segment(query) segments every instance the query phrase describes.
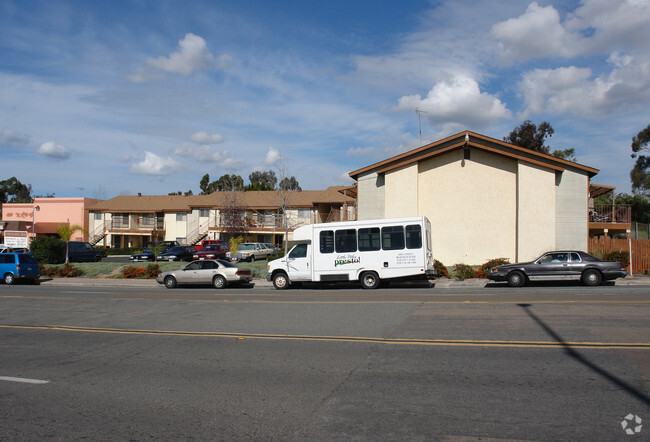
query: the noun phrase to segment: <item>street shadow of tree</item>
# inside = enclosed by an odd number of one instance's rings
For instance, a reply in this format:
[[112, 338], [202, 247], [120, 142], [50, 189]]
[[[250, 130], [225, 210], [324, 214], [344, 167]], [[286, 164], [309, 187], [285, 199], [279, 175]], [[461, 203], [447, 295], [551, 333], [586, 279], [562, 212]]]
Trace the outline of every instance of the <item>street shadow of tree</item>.
[[650, 397], [642, 391], [631, 385], [604, 369], [592, 362], [574, 349], [556, 332], [540, 318], [531, 311], [531, 304], [522, 303], [517, 305], [520, 307], [553, 339], [564, 348], [564, 350], [567, 355], [623, 390], [638, 400], [646, 405], [650, 405]]

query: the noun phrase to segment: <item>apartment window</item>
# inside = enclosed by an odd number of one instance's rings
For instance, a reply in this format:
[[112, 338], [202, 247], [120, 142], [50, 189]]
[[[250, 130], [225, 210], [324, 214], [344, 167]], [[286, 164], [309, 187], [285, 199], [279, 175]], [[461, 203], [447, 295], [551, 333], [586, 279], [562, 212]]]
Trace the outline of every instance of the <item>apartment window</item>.
[[299, 209], [298, 208], [297, 213], [298, 218], [310, 218], [311, 211], [309, 210], [311, 209]]
[[93, 219], [96, 221], [101, 221], [102, 219], [102, 213], [100, 212], [94, 212], [93, 215]]
[[210, 211], [210, 209], [209, 208], [205, 208], [203, 209], [199, 209], [199, 216], [202, 217], [209, 217]]
[[129, 226], [129, 215], [127, 214], [113, 214], [113, 224], [114, 228], [128, 228]]
[[176, 213], [176, 221], [179, 222], [185, 222], [187, 218], [187, 214], [185, 213]]
[[153, 228], [154, 224], [154, 214], [152, 213], [150, 214], [143, 214], [142, 219], [142, 226], [144, 227]]

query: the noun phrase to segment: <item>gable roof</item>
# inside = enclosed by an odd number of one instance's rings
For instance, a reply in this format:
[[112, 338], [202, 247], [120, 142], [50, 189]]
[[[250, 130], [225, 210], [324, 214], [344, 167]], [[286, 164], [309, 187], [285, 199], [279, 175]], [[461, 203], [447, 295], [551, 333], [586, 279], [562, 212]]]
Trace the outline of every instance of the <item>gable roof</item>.
[[414, 163], [446, 153], [453, 150], [467, 147], [480, 149], [515, 159], [524, 161], [561, 172], [568, 168], [576, 169], [586, 172], [590, 178], [596, 175], [600, 170], [535, 151], [469, 131], [465, 131], [412, 150], [349, 173], [350, 178], [357, 179], [360, 175], [371, 172], [381, 174]]
[[[214, 192], [207, 195], [191, 195], [187, 196], [177, 195], [122, 195], [99, 203], [88, 208], [90, 211], [101, 212], [124, 213], [184, 212], [189, 212], [196, 208], [217, 208], [226, 207], [231, 196], [230, 192]], [[341, 191], [347, 188], [343, 186], [333, 186], [324, 190], [310, 191], [288, 191], [288, 203], [291, 208], [310, 208], [319, 203], [332, 204], [354, 204], [354, 198], [344, 195]], [[278, 209], [282, 207], [281, 196], [277, 191], [242, 191], [235, 193], [238, 205], [248, 209]]]

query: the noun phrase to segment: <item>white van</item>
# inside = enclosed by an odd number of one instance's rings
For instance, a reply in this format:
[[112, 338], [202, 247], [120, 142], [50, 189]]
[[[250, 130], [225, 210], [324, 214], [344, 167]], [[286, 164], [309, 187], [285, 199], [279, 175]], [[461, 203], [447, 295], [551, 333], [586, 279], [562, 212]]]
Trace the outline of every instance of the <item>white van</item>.
[[431, 224], [426, 217], [406, 218], [315, 224], [298, 227], [293, 234], [293, 241], [297, 243], [285, 257], [269, 262], [267, 280], [272, 281], [276, 289], [286, 289], [294, 283], [311, 282], [359, 281], [364, 289], [376, 289], [383, 280], [392, 280], [400, 278], [431, 278], [435, 276], [431, 243]]

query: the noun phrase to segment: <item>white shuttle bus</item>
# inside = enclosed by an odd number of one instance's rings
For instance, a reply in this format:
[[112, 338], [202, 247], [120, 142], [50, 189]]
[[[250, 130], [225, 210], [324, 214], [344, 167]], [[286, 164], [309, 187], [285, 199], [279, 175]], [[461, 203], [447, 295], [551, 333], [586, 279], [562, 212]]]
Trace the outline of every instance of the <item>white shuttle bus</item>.
[[296, 229], [293, 234], [293, 242], [297, 243], [286, 256], [269, 262], [267, 280], [272, 281], [276, 289], [285, 289], [296, 283], [307, 282], [326, 282], [359, 281], [364, 289], [376, 289], [383, 280], [394, 280], [400, 278], [431, 278], [435, 276], [431, 243], [431, 224], [425, 216], [406, 218], [342, 222], [306, 225]]

